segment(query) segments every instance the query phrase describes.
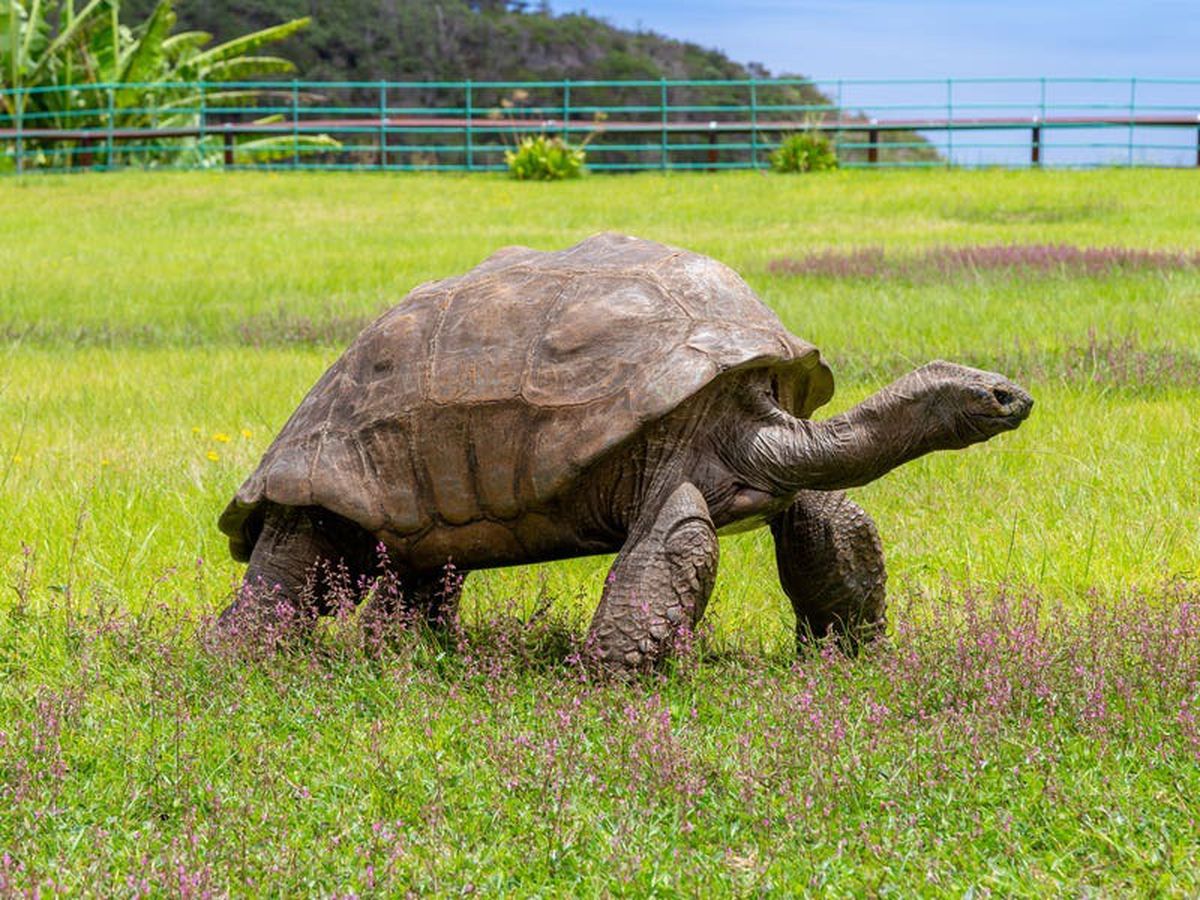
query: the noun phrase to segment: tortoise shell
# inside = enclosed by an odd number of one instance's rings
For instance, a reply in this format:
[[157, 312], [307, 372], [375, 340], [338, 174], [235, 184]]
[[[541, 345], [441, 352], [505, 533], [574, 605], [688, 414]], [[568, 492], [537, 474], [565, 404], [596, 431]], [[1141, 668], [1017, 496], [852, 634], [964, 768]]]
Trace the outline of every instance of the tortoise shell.
[[522, 247], [502, 248], [466, 274], [421, 285], [365, 329], [311, 389], [219, 519], [235, 558], [247, 560], [257, 538], [256, 513], [264, 503], [322, 507], [353, 521], [382, 540], [399, 542], [434, 525], [457, 526], [483, 519], [511, 520], [559, 495], [593, 463], [731, 369], [761, 366], [779, 369], [787, 386], [780, 402], [795, 415], [805, 417], [831, 397], [834, 383], [816, 348], [791, 334], [734, 271], [711, 258], [646, 240], [605, 232], [559, 252], [542, 252]]

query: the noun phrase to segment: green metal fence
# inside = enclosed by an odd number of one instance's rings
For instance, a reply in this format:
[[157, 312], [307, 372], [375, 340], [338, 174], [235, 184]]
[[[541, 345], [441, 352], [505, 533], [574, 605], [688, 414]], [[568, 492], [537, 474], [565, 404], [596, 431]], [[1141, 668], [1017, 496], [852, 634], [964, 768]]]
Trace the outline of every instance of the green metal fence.
[[128, 167], [497, 171], [505, 169], [504, 154], [521, 135], [545, 133], [588, 146], [588, 168], [597, 171], [763, 168], [783, 135], [805, 129], [825, 133], [846, 166], [1039, 165], [1200, 165], [1200, 79], [997, 78], [975, 79], [652, 81], [460, 82], [246, 82], [154, 84], [87, 84], [0, 90], [0, 172], [107, 170]]

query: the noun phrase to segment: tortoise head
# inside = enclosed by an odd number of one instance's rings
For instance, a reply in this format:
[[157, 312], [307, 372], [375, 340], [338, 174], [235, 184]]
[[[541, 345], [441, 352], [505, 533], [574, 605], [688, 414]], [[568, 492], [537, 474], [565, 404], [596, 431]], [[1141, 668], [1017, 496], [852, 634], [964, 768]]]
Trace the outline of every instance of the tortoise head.
[[936, 360], [906, 375], [891, 387], [899, 397], [912, 403], [918, 421], [923, 421], [928, 429], [925, 435], [931, 449], [955, 449], [986, 440], [1002, 432], [1017, 428], [1029, 415], [1033, 406], [1033, 399], [1025, 390], [1002, 375], [940, 360]]
[[764, 473], [765, 481], [776, 495], [802, 489], [833, 490], [865, 484], [904, 463], [932, 451], [963, 448], [1019, 426], [1030, 413], [1034, 401], [1024, 389], [998, 374], [937, 360], [911, 372], [844, 413], [818, 423], [783, 415], [757, 429], [748, 443], [750, 466]]

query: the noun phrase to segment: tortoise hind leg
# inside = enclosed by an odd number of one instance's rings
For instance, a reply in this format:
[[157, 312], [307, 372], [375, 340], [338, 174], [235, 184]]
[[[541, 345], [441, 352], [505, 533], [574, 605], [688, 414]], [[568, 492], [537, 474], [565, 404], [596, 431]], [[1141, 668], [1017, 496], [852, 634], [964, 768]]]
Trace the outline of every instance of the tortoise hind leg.
[[252, 552], [242, 584], [233, 602], [219, 617], [218, 624], [227, 629], [284, 629], [310, 626], [317, 616], [332, 613], [339, 604], [357, 602], [371, 565], [371, 541], [367, 533], [341, 517], [317, 508], [271, 506], [265, 517], [262, 530]]
[[798, 645], [833, 632], [851, 651], [882, 634], [886, 626], [886, 568], [879, 534], [869, 515], [842, 492], [803, 491], [785, 511], [769, 523], [775, 540], [779, 579], [796, 612]]
[[620, 672], [650, 668], [669, 651], [672, 639], [682, 630], [694, 628], [703, 613], [715, 580], [719, 552], [716, 532], [702, 494], [693, 484], [685, 483], [676, 488], [661, 506], [645, 511], [632, 530], [610, 571], [602, 597], [589, 632], [589, 642], [599, 665]]

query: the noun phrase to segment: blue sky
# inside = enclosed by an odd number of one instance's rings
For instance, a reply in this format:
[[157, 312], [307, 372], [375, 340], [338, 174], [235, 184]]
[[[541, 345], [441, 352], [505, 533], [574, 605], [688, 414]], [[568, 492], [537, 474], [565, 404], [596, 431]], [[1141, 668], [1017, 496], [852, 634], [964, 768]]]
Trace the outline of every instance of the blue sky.
[[820, 78], [1044, 75], [1049, 76], [1200, 77], [1200, 0], [1002, 0], [929, 0], [920, 3], [909, 0], [750, 0], [739, 3], [698, 0], [655, 2], [628, 0], [550, 0], [555, 12], [583, 9], [623, 27], [641, 27], [723, 50], [736, 60], [763, 62], [773, 73], [792, 72]]

